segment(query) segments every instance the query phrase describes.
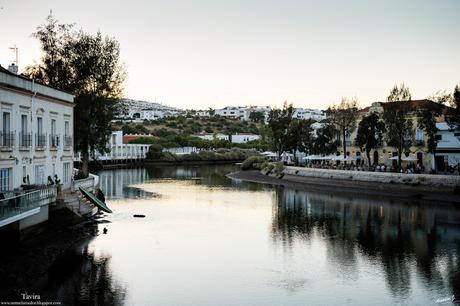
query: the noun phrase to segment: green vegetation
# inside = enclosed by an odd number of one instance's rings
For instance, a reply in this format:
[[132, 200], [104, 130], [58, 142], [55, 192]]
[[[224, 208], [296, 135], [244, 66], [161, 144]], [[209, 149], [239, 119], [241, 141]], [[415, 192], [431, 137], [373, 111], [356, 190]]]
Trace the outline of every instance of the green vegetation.
[[263, 165], [266, 161], [264, 157], [258, 156], [251, 156], [242, 162], [241, 167], [242, 170], [247, 170], [254, 169], [261, 170], [263, 167]]
[[168, 162], [175, 162], [198, 161], [234, 161], [243, 160], [257, 153], [251, 150], [233, 149], [220, 149], [216, 151], [206, 151], [192, 152], [191, 154], [179, 155], [174, 154], [169, 152], [162, 152], [161, 146], [155, 144], [150, 147], [149, 153], [148, 151], [147, 156], [147, 160], [155, 161]]

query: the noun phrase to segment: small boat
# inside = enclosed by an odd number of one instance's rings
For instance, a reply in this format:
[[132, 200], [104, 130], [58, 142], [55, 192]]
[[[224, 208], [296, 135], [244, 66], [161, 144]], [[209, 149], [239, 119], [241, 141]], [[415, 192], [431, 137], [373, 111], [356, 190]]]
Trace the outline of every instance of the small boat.
[[109, 209], [105, 203], [96, 198], [96, 196], [91, 193], [84, 188], [83, 187], [79, 187], [79, 190], [85, 198], [89, 200], [90, 202], [103, 211], [107, 212], [108, 213], [112, 213], [112, 211], [110, 208]]
[[134, 214], [133, 217], [138, 218], [144, 218], [145, 216], [146, 215], [138, 214]]

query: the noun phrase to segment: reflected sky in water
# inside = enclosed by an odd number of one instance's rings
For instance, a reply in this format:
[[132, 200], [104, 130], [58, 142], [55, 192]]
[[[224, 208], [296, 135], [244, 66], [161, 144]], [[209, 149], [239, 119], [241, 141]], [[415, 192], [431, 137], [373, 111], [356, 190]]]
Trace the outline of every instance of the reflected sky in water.
[[[232, 181], [226, 178], [224, 174], [237, 169], [233, 166], [207, 166], [203, 167], [162, 167], [104, 171], [100, 172], [101, 186], [114, 213], [105, 218], [112, 222], [98, 225], [108, 228], [108, 235], [98, 235], [85, 249], [92, 262], [105, 261], [104, 273], [97, 274], [110, 285], [104, 285], [115, 304], [138, 305], [340, 305], [435, 304], [436, 300], [460, 293], [460, 210], [451, 207], [419, 206], [415, 203], [405, 203], [359, 197], [343, 197], [338, 194], [304, 192]], [[91, 269], [80, 269], [71, 279], [81, 280], [90, 279]], [[133, 218], [133, 214], [145, 214], [146, 218]]]

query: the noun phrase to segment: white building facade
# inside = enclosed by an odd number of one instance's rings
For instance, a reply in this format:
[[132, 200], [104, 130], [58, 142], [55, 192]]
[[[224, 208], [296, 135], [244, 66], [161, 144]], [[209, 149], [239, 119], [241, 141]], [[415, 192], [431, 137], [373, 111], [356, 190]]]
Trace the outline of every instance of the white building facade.
[[5, 192], [20, 188], [23, 185], [44, 185], [48, 183], [48, 178], [58, 177], [64, 188], [69, 188], [71, 183], [73, 164], [73, 118], [74, 98], [71, 94], [38, 84], [27, 78], [19, 76], [1, 67], [0, 69], [0, 191]]
[[324, 111], [316, 109], [296, 108], [295, 107], [293, 114], [293, 118], [297, 119], [306, 120], [310, 119], [314, 120], [318, 122], [325, 119], [326, 117]]
[[234, 143], [246, 143], [252, 141], [258, 140], [260, 139], [260, 135], [249, 133], [241, 133], [239, 134], [235, 134], [231, 135], [231, 142]]

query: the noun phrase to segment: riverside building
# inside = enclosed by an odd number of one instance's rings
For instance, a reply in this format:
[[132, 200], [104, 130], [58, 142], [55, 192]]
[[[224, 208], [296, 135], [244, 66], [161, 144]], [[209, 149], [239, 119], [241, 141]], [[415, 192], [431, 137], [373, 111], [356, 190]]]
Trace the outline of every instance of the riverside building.
[[0, 66], [0, 182], [0, 192], [4, 194], [20, 188], [23, 185], [46, 185], [49, 178], [53, 179], [56, 175], [65, 188], [70, 188], [73, 165], [73, 117], [74, 99], [73, 95], [35, 82], [30, 79], [16, 74], [13, 66], [8, 70]]

